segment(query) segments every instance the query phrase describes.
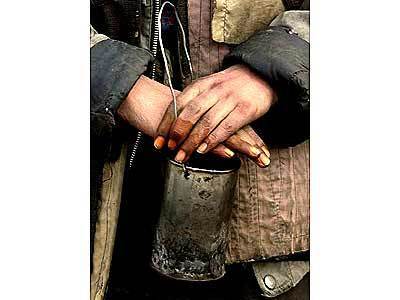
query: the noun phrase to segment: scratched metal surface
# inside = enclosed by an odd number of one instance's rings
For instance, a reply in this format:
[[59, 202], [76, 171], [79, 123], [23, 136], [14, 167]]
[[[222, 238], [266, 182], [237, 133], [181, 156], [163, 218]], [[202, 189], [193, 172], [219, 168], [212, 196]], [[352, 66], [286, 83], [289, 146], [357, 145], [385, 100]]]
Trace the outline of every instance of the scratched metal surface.
[[227, 173], [215, 173], [189, 170], [188, 174], [184, 173], [183, 168], [168, 161], [167, 165], [164, 197], [158, 225], [156, 229], [155, 241], [153, 246], [152, 261], [152, 267], [164, 275], [177, 279], [197, 281], [214, 280], [222, 277], [225, 273], [225, 251], [227, 244], [229, 232], [228, 228], [232, 205], [233, 195], [238, 171]]

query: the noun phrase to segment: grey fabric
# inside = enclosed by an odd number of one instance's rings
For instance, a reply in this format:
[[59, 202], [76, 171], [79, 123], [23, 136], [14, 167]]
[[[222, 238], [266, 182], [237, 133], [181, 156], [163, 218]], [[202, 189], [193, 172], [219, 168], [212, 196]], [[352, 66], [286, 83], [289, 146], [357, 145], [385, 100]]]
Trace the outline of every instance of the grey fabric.
[[126, 96], [141, 74], [146, 70], [148, 65], [152, 60], [152, 56], [149, 51], [118, 41], [109, 39], [99, 42], [91, 48], [91, 59], [90, 63], [91, 71], [91, 81], [90, 85], [91, 99], [91, 112], [106, 112], [110, 110], [114, 113], [121, 102]]
[[[298, 99], [307, 103], [309, 98], [309, 43], [302, 39], [290, 28], [279, 26], [272, 26], [259, 32], [251, 37], [250, 39], [236, 47], [225, 59], [225, 64], [229, 66], [238, 63], [245, 63], [260, 74], [277, 90], [278, 96], [282, 96], [279, 93], [289, 92], [291, 99]], [[283, 97], [280, 97], [281, 102]]]
[[247, 65], [263, 77], [274, 89], [279, 97], [277, 103], [272, 107], [267, 114], [257, 121], [259, 129], [258, 134], [266, 133], [263, 137], [271, 144], [283, 147], [294, 146], [304, 141], [309, 138], [309, 43], [299, 37], [292, 28], [280, 26], [271, 26], [254, 35], [245, 42], [239, 45], [229, 54], [225, 57], [224, 63], [227, 67], [239, 63]]
[[303, 39], [309, 43], [310, 14], [308, 10], [307, 11], [301, 10], [296, 11], [286, 11], [277, 16], [270, 24], [272, 26], [284, 26], [289, 27], [293, 30]]
[[279, 262], [258, 262], [252, 263], [253, 270], [259, 286], [262, 291], [262, 295], [269, 298], [273, 298], [286, 292], [297, 285], [309, 271], [309, 261], [281, 261]]

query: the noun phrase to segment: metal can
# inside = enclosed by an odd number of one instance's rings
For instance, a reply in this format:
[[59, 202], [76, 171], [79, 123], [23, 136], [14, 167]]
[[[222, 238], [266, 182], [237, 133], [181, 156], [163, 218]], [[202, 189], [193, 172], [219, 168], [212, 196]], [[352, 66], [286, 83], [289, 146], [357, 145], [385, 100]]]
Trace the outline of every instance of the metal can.
[[163, 202], [161, 206], [160, 216], [155, 235], [153, 247], [151, 264], [154, 269], [167, 276], [176, 279], [194, 281], [206, 281], [220, 279], [225, 273], [225, 252], [228, 240], [229, 228], [229, 221], [232, 209], [232, 204], [240, 162], [239, 158], [217, 162], [204, 158], [195, 163], [184, 167], [180, 164], [172, 160], [167, 161]]

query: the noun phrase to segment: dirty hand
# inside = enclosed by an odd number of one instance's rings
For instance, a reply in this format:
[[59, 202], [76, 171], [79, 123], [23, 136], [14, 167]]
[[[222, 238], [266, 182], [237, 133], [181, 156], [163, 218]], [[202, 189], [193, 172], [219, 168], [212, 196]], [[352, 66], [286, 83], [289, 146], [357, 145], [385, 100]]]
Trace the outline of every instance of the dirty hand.
[[[269, 150], [252, 152], [250, 145], [236, 142], [235, 147], [227, 140], [245, 126], [265, 114], [276, 100], [276, 95], [270, 86], [261, 78], [244, 65], [236, 65], [225, 70], [200, 79], [188, 86], [178, 97], [178, 101], [184, 105], [176, 121], [171, 115], [172, 109], [168, 109], [163, 118], [157, 131], [156, 143], [159, 143], [160, 149], [164, 145], [164, 141], [169, 137], [168, 147], [173, 150], [180, 147], [175, 159], [180, 162], [186, 162], [195, 150], [202, 154], [212, 150], [220, 144], [227, 141], [230, 147], [242, 153], [246, 147], [245, 154], [254, 160], [265, 162], [259, 166], [265, 166], [269, 164]], [[262, 142], [262, 147], [266, 147]]]
[[[174, 118], [173, 114], [172, 97], [169, 87], [161, 84], [147, 77], [142, 75], [138, 80], [118, 109], [118, 113], [122, 119], [146, 134], [152, 137], [156, 136], [157, 129], [167, 108], [171, 111], [170, 117]], [[234, 149], [249, 144], [257, 146], [262, 143], [261, 139], [255, 138], [256, 134], [249, 130], [250, 134], [242, 130], [235, 136], [230, 139], [230, 145], [234, 145]], [[226, 146], [221, 144], [213, 149], [212, 153], [224, 158], [229, 158], [233, 156], [234, 152]], [[183, 106], [179, 101], [178, 108]], [[180, 91], [175, 91], [178, 96]]]
[[[235, 151], [242, 153], [259, 165], [260, 167], [264, 167], [268, 166], [270, 162], [269, 158], [270, 154], [264, 142], [251, 127], [247, 125], [236, 132], [221, 144], [210, 150], [210, 152], [217, 155], [222, 158], [231, 158], [235, 155]], [[170, 128], [175, 119], [174, 108], [173, 102], [171, 102], [163, 117], [162, 121], [157, 129], [158, 135], [154, 142], [155, 149], [162, 149], [165, 144]], [[177, 107], [178, 113], [183, 110], [188, 101], [185, 102], [185, 98], [177, 98]], [[180, 92], [176, 91], [176, 95], [180, 95]], [[160, 132], [165, 133], [165, 135], [159, 135]], [[179, 161], [179, 157], [175, 160]]]

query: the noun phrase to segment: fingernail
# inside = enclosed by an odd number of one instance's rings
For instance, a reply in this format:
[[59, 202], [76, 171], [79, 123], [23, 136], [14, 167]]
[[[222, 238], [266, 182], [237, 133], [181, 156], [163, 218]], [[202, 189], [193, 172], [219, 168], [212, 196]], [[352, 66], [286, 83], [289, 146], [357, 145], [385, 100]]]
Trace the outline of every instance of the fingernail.
[[186, 155], [185, 150], [184, 152], [181, 148], [181, 151], [180, 149], [175, 157], [175, 161], [180, 162], [180, 163], [183, 162], [184, 158], [185, 160]]
[[264, 166], [268, 166], [270, 164], [270, 160], [265, 154], [261, 154], [259, 158], [259, 159]]
[[233, 157], [235, 153], [231, 150], [229, 148], [225, 148], [224, 151], [227, 156], [232, 157]]
[[176, 148], [177, 144], [174, 140], [170, 139], [169, 139], [168, 143], [168, 147], [170, 150], [174, 150]]
[[201, 154], [203, 154], [206, 150], [208, 146], [207, 143], [202, 143], [197, 149], [196, 151]]
[[261, 147], [264, 152], [267, 156], [269, 159], [270, 157], [270, 153], [266, 146], [263, 146]]
[[255, 156], [259, 156], [261, 152], [262, 151], [258, 148], [253, 146], [250, 147], [250, 152]]
[[155, 139], [154, 143], [154, 147], [159, 150], [164, 146], [165, 138], [163, 136], [159, 136]]

